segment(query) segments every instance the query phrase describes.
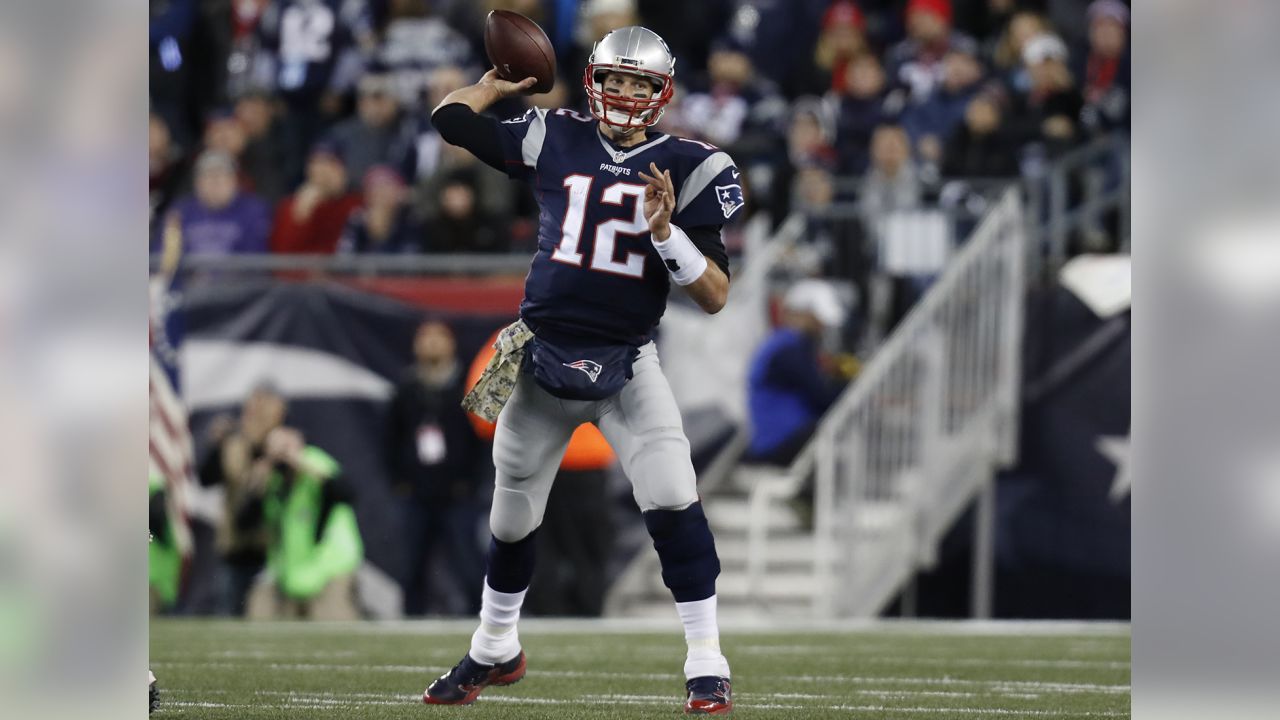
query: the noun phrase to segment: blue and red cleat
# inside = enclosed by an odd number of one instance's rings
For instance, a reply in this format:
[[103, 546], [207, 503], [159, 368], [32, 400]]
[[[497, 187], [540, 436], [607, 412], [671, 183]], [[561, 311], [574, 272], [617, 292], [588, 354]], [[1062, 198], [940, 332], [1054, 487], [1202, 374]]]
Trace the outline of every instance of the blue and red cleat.
[[521, 652], [509, 661], [495, 665], [485, 665], [474, 660], [468, 653], [453, 669], [433, 682], [423, 694], [423, 702], [429, 704], [464, 705], [474, 702], [484, 688], [491, 686], [504, 686], [514, 684], [524, 677], [526, 670], [525, 653]]
[[725, 715], [731, 712], [733, 705], [730, 679], [726, 677], [708, 676], [703, 676], [690, 679], [686, 682], [687, 698], [684, 709], [685, 714]]

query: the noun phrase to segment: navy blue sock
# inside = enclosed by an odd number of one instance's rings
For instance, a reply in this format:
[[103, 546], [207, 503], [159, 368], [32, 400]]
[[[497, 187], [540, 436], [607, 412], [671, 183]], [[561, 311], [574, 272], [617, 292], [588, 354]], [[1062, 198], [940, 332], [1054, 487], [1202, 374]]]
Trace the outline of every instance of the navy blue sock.
[[688, 602], [706, 599], [715, 594], [715, 581], [720, 571], [720, 565], [711, 533], [701, 503], [696, 502], [684, 510], [651, 510], [643, 513], [644, 520], [661, 562], [663, 582], [672, 592], [676, 602]]
[[492, 536], [487, 559], [487, 584], [494, 590], [506, 593], [518, 593], [528, 588], [534, 572], [537, 528], [528, 535], [514, 543], [503, 542]]

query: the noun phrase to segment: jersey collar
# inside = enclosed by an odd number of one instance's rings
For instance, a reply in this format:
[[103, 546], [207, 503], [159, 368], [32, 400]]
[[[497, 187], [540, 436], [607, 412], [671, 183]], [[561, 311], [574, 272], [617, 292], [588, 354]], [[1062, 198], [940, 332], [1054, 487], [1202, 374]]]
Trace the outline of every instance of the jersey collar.
[[661, 135], [640, 145], [627, 149], [617, 148], [596, 128], [597, 137], [606, 153], [616, 163], [622, 163], [644, 151], [668, 140], [672, 136], [665, 134]]

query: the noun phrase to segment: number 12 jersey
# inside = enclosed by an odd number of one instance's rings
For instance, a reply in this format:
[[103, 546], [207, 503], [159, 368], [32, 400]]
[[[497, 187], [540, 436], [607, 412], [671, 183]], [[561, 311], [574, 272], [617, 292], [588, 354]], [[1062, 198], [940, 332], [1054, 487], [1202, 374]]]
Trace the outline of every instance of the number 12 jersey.
[[653, 245], [643, 207], [646, 183], [638, 173], [650, 174], [649, 163], [670, 171], [677, 199], [671, 222], [685, 231], [701, 252], [728, 274], [727, 257], [719, 230], [744, 204], [739, 170], [726, 153], [706, 143], [649, 131], [645, 143], [619, 148], [601, 133], [595, 120], [571, 110], [534, 109], [499, 124], [499, 137], [507, 175], [530, 182], [540, 209], [537, 251], [527, 278], [520, 313], [536, 332], [641, 345], [649, 341], [665, 309], [670, 284], [668, 270]]

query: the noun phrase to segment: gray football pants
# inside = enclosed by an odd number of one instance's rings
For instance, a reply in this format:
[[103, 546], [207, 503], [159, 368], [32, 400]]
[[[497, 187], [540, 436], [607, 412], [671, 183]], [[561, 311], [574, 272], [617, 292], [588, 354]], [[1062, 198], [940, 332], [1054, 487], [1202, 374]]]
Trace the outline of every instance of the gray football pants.
[[573, 431], [584, 422], [595, 422], [616, 453], [633, 488], [634, 497], [641, 510], [686, 508], [697, 500], [695, 476], [679, 410], [659, 363], [655, 344], [651, 342], [642, 347], [633, 365], [633, 377], [617, 395], [601, 401], [563, 400], [544, 391], [529, 375], [522, 373], [516, 387], [497, 420], [493, 452], [496, 471], [495, 488], [490, 519], [491, 533], [502, 542], [516, 542], [540, 526], [553, 480]]

